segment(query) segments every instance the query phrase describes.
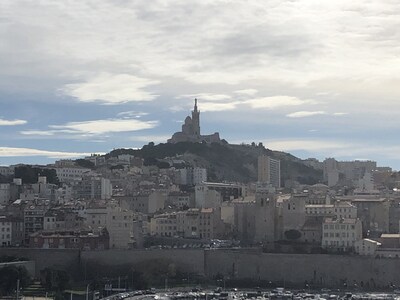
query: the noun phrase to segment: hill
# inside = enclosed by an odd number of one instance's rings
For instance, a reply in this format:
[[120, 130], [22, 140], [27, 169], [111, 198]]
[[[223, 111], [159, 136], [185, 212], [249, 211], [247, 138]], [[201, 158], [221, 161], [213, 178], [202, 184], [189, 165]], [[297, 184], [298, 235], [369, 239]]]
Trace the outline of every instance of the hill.
[[209, 179], [213, 181], [224, 181], [253, 182], [257, 180], [257, 159], [260, 154], [266, 154], [281, 161], [281, 173], [282, 183], [289, 179], [298, 181], [305, 184], [313, 184], [322, 181], [322, 172], [314, 169], [303, 164], [300, 159], [290, 154], [284, 152], [274, 151], [265, 148], [262, 144], [256, 145], [255, 144], [249, 145], [214, 144], [183, 142], [174, 144], [167, 143], [155, 145], [151, 143], [142, 147], [142, 149], [116, 149], [107, 154], [106, 157], [114, 157], [123, 154], [130, 154], [144, 159], [146, 165], [157, 164], [157, 160], [172, 157], [180, 158], [186, 161], [193, 166], [208, 168]]

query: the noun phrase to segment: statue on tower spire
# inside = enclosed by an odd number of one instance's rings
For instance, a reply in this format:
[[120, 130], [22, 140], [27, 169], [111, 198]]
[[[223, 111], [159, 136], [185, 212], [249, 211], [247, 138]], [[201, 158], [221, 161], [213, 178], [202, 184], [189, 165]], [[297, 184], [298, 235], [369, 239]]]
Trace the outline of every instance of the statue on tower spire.
[[195, 98], [194, 112], [195, 110], [197, 113], [197, 98]]

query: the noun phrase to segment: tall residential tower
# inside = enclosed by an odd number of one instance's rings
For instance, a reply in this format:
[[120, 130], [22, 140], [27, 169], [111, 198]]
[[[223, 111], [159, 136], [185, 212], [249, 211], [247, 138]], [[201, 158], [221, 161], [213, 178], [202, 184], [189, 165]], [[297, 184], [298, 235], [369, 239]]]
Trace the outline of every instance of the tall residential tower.
[[280, 188], [281, 184], [280, 173], [280, 160], [277, 160], [270, 157], [266, 155], [260, 155], [258, 158], [258, 182], [263, 183], [268, 183], [272, 185], [272, 186], [276, 188]]

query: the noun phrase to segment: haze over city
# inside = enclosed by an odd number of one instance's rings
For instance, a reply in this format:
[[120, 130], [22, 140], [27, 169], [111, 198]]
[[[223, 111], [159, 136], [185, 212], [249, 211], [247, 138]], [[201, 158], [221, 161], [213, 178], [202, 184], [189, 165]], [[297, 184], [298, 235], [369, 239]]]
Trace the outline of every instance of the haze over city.
[[103, 153], [120, 147], [139, 147], [151, 141], [157, 143], [164, 142], [176, 131], [197, 97], [202, 115], [202, 132], [219, 131], [222, 137], [231, 143], [261, 142], [270, 149], [287, 151], [302, 158], [313, 157], [321, 159], [332, 157], [343, 160], [368, 159], [400, 169], [399, 148], [396, 138], [398, 126], [400, 59], [399, 19], [400, 5], [397, 1], [337, 1], [322, 3], [318, 1], [203, 1], [199, 2], [177, 1], [35, 1], [5, 0], [0, 2], [0, 104], [0, 165], [19, 163], [47, 163], [59, 158], [82, 156], [92, 153]]

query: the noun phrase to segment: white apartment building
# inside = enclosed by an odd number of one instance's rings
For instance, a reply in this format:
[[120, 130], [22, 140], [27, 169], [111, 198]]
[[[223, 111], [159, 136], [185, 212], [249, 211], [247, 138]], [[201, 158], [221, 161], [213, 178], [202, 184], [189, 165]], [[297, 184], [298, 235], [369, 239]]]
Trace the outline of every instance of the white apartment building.
[[176, 182], [177, 184], [186, 185], [195, 185], [200, 184], [207, 181], [207, 170], [204, 168], [200, 168], [196, 167], [194, 168], [190, 168], [178, 169], [176, 172]]
[[195, 167], [197, 168], [193, 168], [193, 185], [196, 185], [207, 181], [207, 169], [203, 168], [199, 168]]
[[12, 241], [12, 222], [5, 216], [0, 216], [0, 246], [3, 247], [10, 246]]
[[56, 173], [58, 178], [60, 182], [65, 183], [73, 182], [82, 180], [82, 175], [91, 171], [90, 169], [77, 166], [64, 166], [62, 167], [55, 167]]
[[362, 239], [362, 225], [360, 219], [340, 219], [326, 218], [323, 223], [322, 228], [322, 247], [329, 250], [342, 251], [350, 251], [355, 249], [356, 242]]
[[321, 216], [328, 216], [335, 217], [338, 219], [345, 219], [343, 218], [353, 219], [357, 218], [357, 207], [348, 202], [337, 202], [333, 204], [309, 204], [305, 205], [305, 211], [307, 216], [312, 216], [316, 217]]

